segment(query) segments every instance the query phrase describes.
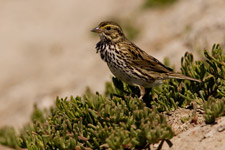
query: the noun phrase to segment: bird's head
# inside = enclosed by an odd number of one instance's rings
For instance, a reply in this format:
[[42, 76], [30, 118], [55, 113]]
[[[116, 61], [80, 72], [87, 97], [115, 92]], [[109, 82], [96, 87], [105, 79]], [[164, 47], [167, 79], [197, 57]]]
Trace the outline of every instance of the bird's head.
[[107, 42], [106, 41], [110, 42], [115, 43], [122, 41], [125, 39], [126, 39], [121, 27], [116, 23], [111, 21], [106, 21], [102, 22], [95, 28], [91, 30], [91, 31], [99, 34], [101, 41]]

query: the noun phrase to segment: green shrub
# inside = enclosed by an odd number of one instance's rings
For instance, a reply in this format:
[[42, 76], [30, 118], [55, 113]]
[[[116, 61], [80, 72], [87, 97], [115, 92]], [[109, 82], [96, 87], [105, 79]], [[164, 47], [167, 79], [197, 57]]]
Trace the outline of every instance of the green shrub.
[[17, 136], [14, 128], [10, 127], [5, 127], [1, 129], [0, 132], [0, 143], [4, 145], [6, 145], [10, 147], [17, 148], [19, 148], [19, 140]]
[[[146, 107], [142, 101], [136, 98], [126, 97], [124, 101], [120, 98], [114, 97], [111, 99], [97, 94], [97, 95], [87, 92], [84, 98], [76, 97], [77, 98], [71, 97], [70, 100], [57, 98], [56, 103], [56, 108], [51, 109], [51, 114], [43, 120], [43, 116], [38, 109], [34, 111], [36, 118], [33, 116], [33, 128], [28, 130], [17, 136], [14, 131], [10, 129], [14, 133], [9, 135], [5, 134], [0, 135], [4, 138], [9, 137], [9, 139], [14, 139], [15, 144], [10, 143], [8, 142], [0, 141], [3, 144], [18, 148], [19, 147], [31, 149], [87, 149], [99, 149], [103, 148], [120, 149], [142, 148], [149, 147], [150, 144], [156, 143], [162, 140], [170, 140], [173, 136], [173, 132], [166, 122], [165, 117], [160, 114], [155, 110], [152, 110]], [[9, 132], [6, 128], [0, 131], [6, 133]]]
[[[32, 123], [27, 125], [17, 134], [13, 128], [7, 127], [0, 129], [0, 143], [15, 148], [28, 148], [29, 150], [50, 149], [101, 149], [143, 149], [148, 148], [152, 144], [165, 141], [170, 145], [172, 144], [169, 141], [174, 135], [171, 127], [167, 125], [165, 118], [159, 111], [165, 111], [174, 110], [180, 107], [185, 107], [194, 102], [202, 106], [205, 111], [204, 116], [206, 123], [214, 123], [216, 118], [225, 115], [225, 56], [222, 49], [219, 45], [214, 45], [211, 53], [204, 51], [205, 61], [194, 61], [192, 54], [188, 53], [181, 59], [181, 72], [185, 75], [195, 78], [200, 79], [201, 83], [194, 82], [186, 80], [168, 80], [163, 83], [162, 86], [156, 87], [149, 91], [146, 95], [144, 101], [138, 99], [139, 93], [139, 89], [128, 85], [116, 78], [111, 79], [113, 82], [106, 83], [106, 90], [104, 96], [98, 93], [94, 94], [88, 89], [83, 97], [71, 97], [69, 100], [56, 98], [56, 106], [51, 108], [49, 112], [39, 110], [36, 106], [32, 115]], [[182, 119], [185, 123], [185, 118]]]
[[143, 4], [144, 8], [162, 7], [175, 3], [177, 0], [145, 0], [144, 5]]
[[222, 99], [209, 98], [209, 100], [208, 101], [204, 103], [204, 108], [205, 112], [204, 116], [206, 123], [215, 123], [216, 118], [220, 117], [225, 115], [225, 97]]

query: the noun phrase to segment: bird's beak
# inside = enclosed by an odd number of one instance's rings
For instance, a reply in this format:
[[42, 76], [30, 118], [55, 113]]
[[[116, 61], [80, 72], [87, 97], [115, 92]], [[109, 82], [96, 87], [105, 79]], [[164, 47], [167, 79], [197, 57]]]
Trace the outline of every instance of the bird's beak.
[[92, 28], [91, 32], [100, 33], [101, 31], [99, 27], [97, 27], [93, 29]]

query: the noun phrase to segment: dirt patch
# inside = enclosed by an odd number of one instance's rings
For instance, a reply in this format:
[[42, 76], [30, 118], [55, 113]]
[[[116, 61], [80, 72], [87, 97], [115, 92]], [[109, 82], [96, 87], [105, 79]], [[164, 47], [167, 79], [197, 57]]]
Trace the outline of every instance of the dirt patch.
[[179, 135], [179, 134], [197, 126], [205, 124], [204, 121], [203, 114], [198, 112], [197, 111], [196, 115], [193, 115], [193, 110], [181, 108], [180, 108], [173, 112], [170, 112], [166, 113], [167, 121], [168, 123], [172, 128], [175, 134], [175, 135]]
[[220, 150], [224, 150], [225, 146], [225, 117], [222, 117], [218, 119], [216, 124], [212, 125], [207, 125], [203, 124], [201, 125], [197, 125], [194, 127], [189, 128], [188, 130], [180, 133], [171, 140], [171, 141], [173, 144], [173, 145], [170, 149], [166, 143], [163, 145], [163, 149], [166, 150], [168, 149], [173, 150]]

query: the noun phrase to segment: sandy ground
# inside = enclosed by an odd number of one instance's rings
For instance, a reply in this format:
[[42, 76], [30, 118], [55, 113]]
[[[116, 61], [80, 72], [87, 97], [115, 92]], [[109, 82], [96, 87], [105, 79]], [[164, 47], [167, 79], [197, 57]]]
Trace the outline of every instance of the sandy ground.
[[[225, 0], [181, 0], [175, 4], [165, 9], [157, 9], [145, 10], [141, 9], [143, 1], [127, 0], [110, 0], [106, 1], [100, 0], [88, 0], [84, 1], [80, 0], [73, 1], [73, 0], [62, 1], [58, 0], [40, 1], [36, 0], [32, 1], [19, 0], [15, 1], [10, 1], [0, 0], [0, 53], [0, 118], [0, 126], [9, 125], [20, 127], [28, 121], [33, 108], [33, 104], [36, 103], [42, 107], [48, 107], [54, 103], [56, 95], [61, 97], [73, 95], [81, 95], [88, 85], [94, 91], [104, 92], [104, 82], [110, 80], [111, 75], [105, 63], [101, 61], [94, 48], [99, 39], [89, 31], [101, 21], [113, 18], [118, 18], [124, 20], [130, 20], [136, 26], [141, 29], [141, 34], [134, 42], [141, 48], [162, 61], [165, 56], [171, 58], [171, 63], [176, 65], [178, 70], [180, 62], [180, 58], [187, 50], [196, 54], [201, 53], [203, 48], [209, 49], [213, 43], [220, 43], [224, 45], [225, 41]], [[192, 140], [181, 141], [178, 136], [173, 139], [191, 146]], [[211, 147], [203, 146], [198, 149], [207, 149]], [[207, 140], [196, 140], [200, 143], [203, 143]], [[219, 139], [224, 142], [225, 136]], [[185, 132], [179, 134], [186, 137]]]
[[[168, 145], [169, 144], [164, 143], [162, 149], [165, 150], [224, 150], [225, 148], [225, 138], [224, 140], [225, 134], [225, 117], [221, 117], [223, 118], [218, 118], [217, 123], [213, 125], [205, 125], [200, 119], [197, 124], [190, 123], [190, 121], [187, 122], [183, 124], [176, 128], [172, 128], [176, 130], [174, 131], [179, 131], [184, 128], [183, 132], [178, 133], [171, 141], [173, 145], [170, 149]], [[181, 113], [184, 115], [189, 115], [186, 113]], [[180, 116], [181, 118], [181, 115], [177, 115]]]

